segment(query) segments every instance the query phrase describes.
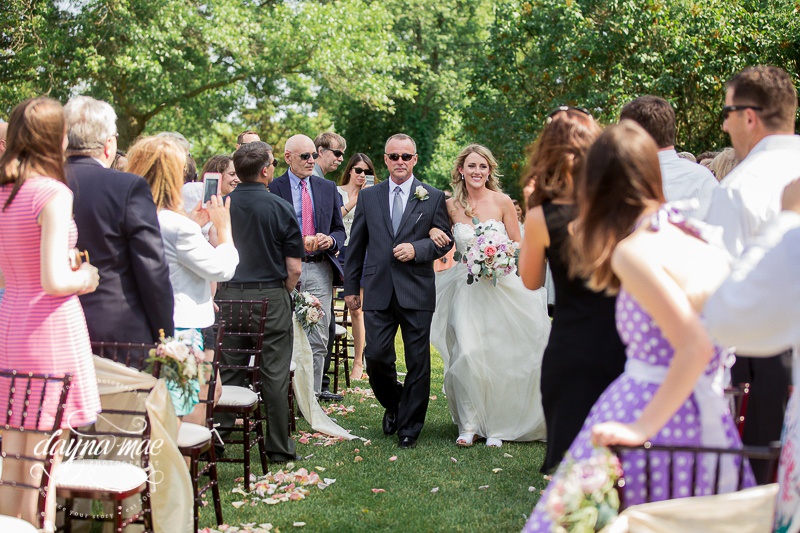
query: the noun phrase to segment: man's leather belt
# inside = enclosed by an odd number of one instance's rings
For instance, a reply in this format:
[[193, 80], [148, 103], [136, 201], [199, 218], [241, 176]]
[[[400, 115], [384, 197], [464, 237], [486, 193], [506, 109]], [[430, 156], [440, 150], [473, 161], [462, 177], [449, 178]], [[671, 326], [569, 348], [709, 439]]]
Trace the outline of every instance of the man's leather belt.
[[282, 281], [270, 281], [266, 282], [255, 282], [239, 283], [223, 282], [218, 285], [222, 288], [239, 289], [268, 289], [281, 288], [285, 287], [285, 283]]
[[308, 255], [302, 258], [302, 261], [308, 263], [313, 263], [320, 262], [326, 259], [326, 258], [325, 254], [320, 254], [316, 255], [312, 255], [308, 256]]

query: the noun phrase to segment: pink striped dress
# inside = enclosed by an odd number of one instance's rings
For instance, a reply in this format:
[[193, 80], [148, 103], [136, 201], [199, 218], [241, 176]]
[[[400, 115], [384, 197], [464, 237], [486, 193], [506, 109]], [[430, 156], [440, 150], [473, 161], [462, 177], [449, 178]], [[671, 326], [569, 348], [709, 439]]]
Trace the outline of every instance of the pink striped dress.
[[[59, 192], [71, 192], [65, 184], [47, 177], [35, 177], [27, 179], [9, 206], [2, 210], [13, 188], [12, 184], [0, 187], [0, 268], [6, 280], [6, 290], [0, 311], [0, 370], [57, 374], [73, 373], [73, 379], [61, 428], [75, 428], [94, 422], [100, 409], [100, 403], [90, 343], [84, 314], [77, 295], [55, 296], [45, 294], [40, 281], [40, 254], [41, 226], [36, 222], [44, 206]], [[47, 395], [41, 426], [52, 425], [58, 398]], [[9, 392], [9, 382], [3, 379], [0, 383], [0, 403], [6, 404]], [[74, 247], [77, 240], [77, 227], [70, 221], [70, 247]]]

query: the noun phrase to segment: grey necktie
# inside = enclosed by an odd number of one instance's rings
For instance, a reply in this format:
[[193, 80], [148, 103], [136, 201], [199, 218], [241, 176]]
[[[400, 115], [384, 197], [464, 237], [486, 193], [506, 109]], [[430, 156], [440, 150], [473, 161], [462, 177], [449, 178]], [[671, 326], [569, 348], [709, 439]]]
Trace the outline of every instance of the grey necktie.
[[394, 189], [394, 195], [392, 209], [392, 222], [393, 232], [396, 236], [402, 218], [403, 212], [402, 200], [401, 195], [401, 190], [399, 186]]

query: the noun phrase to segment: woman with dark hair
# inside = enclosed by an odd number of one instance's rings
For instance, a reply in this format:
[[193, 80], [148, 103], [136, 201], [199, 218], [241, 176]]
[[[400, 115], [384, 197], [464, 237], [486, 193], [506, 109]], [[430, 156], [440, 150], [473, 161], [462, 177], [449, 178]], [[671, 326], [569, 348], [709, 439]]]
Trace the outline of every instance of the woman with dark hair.
[[232, 158], [226, 155], [217, 155], [211, 157], [205, 164], [200, 175], [201, 180], [207, 172], [219, 173], [222, 176], [220, 186], [220, 192], [222, 196], [226, 196], [232, 192], [240, 182], [236, 174]]
[[[444, 389], [451, 415], [458, 427], [457, 446], [468, 447], [479, 437], [486, 438], [486, 446], [501, 447], [503, 441], [531, 441], [544, 439], [546, 434], [539, 390], [541, 359], [550, 329], [545, 290], [533, 291], [526, 289], [512, 272], [493, 281], [479, 279], [468, 285], [468, 265], [464, 260], [448, 270], [436, 274], [436, 307], [431, 326], [431, 342], [441, 354], [445, 364]], [[490, 150], [479, 144], [470, 144], [457, 157], [451, 175], [452, 197], [446, 202], [457, 251], [466, 258], [475, 242], [492, 238], [493, 231], [511, 241], [520, 242], [520, 230], [517, 217], [511, 198], [501, 192], [499, 181], [498, 165]], [[490, 230], [482, 236], [476, 235], [476, 221]], [[492, 261], [502, 262], [503, 250], [498, 245]], [[442, 231], [431, 231], [433, 240], [447, 237]], [[442, 246], [447, 240], [436, 243]]]
[[555, 468], [578, 433], [592, 406], [603, 391], [623, 370], [625, 359], [624, 349], [614, 325], [614, 298], [588, 289], [583, 279], [570, 276], [568, 252], [570, 245], [569, 224], [576, 215], [573, 180], [582, 166], [586, 152], [602, 130], [588, 112], [575, 108], [558, 108], [548, 117], [544, 128], [533, 146], [523, 183], [535, 183], [532, 194], [526, 201], [529, 207], [519, 262], [519, 270], [524, 284], [531, 289], [540, 288], [544, 282], [545, 268], [549, 264], [555, 286], [555, 303], [550, 338], [543, 357], [541, 385], [542, 401], [547, 427], [547, 451], [540, 471], [547, 474]]
[[[340, 184], [337, 188], [342, 199], [343, 205], [341, 209], [342, 217], [347, 236], [344, 245], [339, 251], [338, 259], [343, 269], [346, 255], [346, 249], [358, 199], [358, 194], [364, 187], [368, 187], [367, 176], [372, 176], [374, 181], [376, 177], [373, 163], [365, 153], [355, 153], [348, 162], [340, 180]], [[354, 359], [350, 379], [363, 379], [363, 353], [365, 341], [365, 335], [363, 315], [361, 309], [356, 310], [350, 310], [353, 325], [352, 327], [354, 342]], [[363, 289], [361, 297], [363, 298]]]
[[[624, 373], [600, 396], [567, 454], [578, 462], [594, 456], [597, 446], [652, 444], [725, 448], [742, 446], [722, 392], [726, 352], [714, 346], [696, 310], [721, 283], [729, 271], [728, 253], [704, 242], [694, 224], [664, 204], [657, 148], [652, 138], [634, 122], [625, 120], [607, 129], [590, 148], [577, 189], [579, 212], [574, 224], [572, 271], [587, 280], [593, 289], [617, 295], [616, 324], [627, 347], [627, 360]], [[722, 469], [719, 492], [736, 490], [736, 460], [711, 460], [678, 458], [673, 464], [655, 455], [647, 465], [642, 451], [623, 456], [626, 504], [642, 503], [648, 493], [653, 501], [710, 493], [716, 478], [714, 467]], [[552, 524], [547, 512], [548, 488], [526, 525], [525, 531], [551, 531]], [[755, 484], [748, 466], [744, 486]], [[563, 468], [554, 476], [551, 486], [559, 486]]]
[[[72, 219], [72, 193], [65, 183], [62, 152], [66, 146], [66, 131], [63, 110], [58, 102], [48, 97], [23, 101], [11, 112], [6, 151], [0, 158], [0, 270], [0, 285], [7, 288], [0, 313], [0, 368], [25, 373], [29, 372], [54, 375], [73, 374], [61, 428], [68, 430], [95, 422], [100, 405], [93, 360], [85, 318], [77, 295], [93, 292], [99, 283], [97, 268], [85, 262], [70, 269], [69, 255], [77, 240], [77, 228]], [[3, 466], [2, 475], [5, 486], [0, 487], [0, 513], [19, 517], [38, 525], [37, 491], [17, 490], [10, 486], [11, 482], [23, 482], [38, 487], [41, 471], [16, 461]], [[47, 436], [8, 430], [2, 437], [3, 454], [42, 455], [41, 444]], [[42, 414], [13, 422], [31, 429], [43, 429], [53, 423], [59, 398], [49, 387]], [[55, 519], [55, 486], [47, 492], [46, 523]], [[0, 383], [0, 403], [6, 405], [10, 393], [8, 381]], [[27, 391], [33, 404], [42, 393], [41, 389]], [[21, 401], [25, 395], [18, 389], [17, 395]]]

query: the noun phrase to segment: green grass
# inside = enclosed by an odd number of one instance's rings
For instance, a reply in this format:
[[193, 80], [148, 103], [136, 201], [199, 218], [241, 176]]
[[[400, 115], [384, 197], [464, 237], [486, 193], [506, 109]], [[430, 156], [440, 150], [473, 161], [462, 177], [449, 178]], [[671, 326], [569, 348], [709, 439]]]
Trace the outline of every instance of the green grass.
[[[546, 483], [538, 472], [544, 453], [544, 445], [540, 443], [505, 443], [501, 449], [486, 448], [482, 440], [470, 448], [456, 448], [457, 427], [452, 422], [442, 390], [443, 364], [440, 355], [434, 351], [432, 355], [432, 378], [431, 397], [425, 426], [415, 449], [399, 450], [396, 436], [384, 436], [381, 429], [383, 410], [373, 397], [360, 402], [358, 394], [347, 394], [342, 404], [355, 406], [355, 413], [334, 417], [341, 426], [373, 442], [369, 446], [358, 440], [340, 442], [328, 447], [297, 443], [297, 451], [301, 456], [314, 455], [309, 459], [298, 462], [294, 467], [317, 471], [321, 476], [337, 480], [323, 491], [312, 486], [306, 499], [272, 505], [244, 506], [236, 510], [231, 503], [242, 499], [242, 495], [231, 493], [235, 478], [242, 476], [242, 465], [226, 463], [219, 466], [223, 513], [226, 524], [238, 526], [244, 523], [271, 523], [275, 529], [284, 532], [301, 529], [293, 527], [293, 522], [305, 522], [304, 531], [381, 531], [392, 529], [413, 532], [436, 531], [520, 531]], [[201, 511], [200, 527], [214, 526], [213, 506], [209, 505]], [[404, 372], [401, 343], [398, 336], [398, 369]], [[298, 431], [311, 431], [306, 421], [299, 419]], [[261, 475], [261, 470], [255, 456], [252, 463], [254, 474]], [[365, 380], [351, 385], [365, 388], [370, 387]], [[372, 488], [386, 489], [384, 493], [373, 494]], [[228, 453], [241, 453], [233, 447]], [[357, 455], [364, 459], [354, 463]]]

